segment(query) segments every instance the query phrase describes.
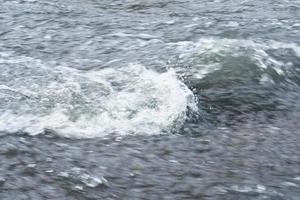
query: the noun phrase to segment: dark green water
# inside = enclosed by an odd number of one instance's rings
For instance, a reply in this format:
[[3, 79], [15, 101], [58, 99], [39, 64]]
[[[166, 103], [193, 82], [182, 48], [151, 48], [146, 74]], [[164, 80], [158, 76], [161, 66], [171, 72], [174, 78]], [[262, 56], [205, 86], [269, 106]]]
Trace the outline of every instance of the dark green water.
[[300, 2], [296, 0], [273, 1], [189, 0], [51, 0], [0, 0], [0, 200], [23, 199], [83, 200], [114, 199], [212, 199], [241, 199], [298, 200], [300, 195], [300, 36]]

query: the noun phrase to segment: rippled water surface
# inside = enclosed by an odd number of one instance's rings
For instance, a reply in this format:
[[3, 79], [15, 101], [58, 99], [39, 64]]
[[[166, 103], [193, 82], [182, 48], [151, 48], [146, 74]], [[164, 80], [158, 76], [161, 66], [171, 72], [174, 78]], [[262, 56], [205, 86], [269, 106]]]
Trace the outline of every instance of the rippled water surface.
[[0, 200], [25, 199], [97, 200], [102, 199], [212, 199], [267, 199], [297, 200], [300, 196], [300, 3], [296, 0], [234, 1], [230, 0], [51, 0], [0, 0]]

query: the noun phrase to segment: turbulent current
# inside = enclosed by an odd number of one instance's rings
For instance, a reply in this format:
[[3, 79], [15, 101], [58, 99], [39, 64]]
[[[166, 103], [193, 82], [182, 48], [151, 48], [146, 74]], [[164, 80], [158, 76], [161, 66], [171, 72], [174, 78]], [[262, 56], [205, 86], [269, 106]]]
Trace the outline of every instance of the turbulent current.
[[115, 69], [106, 69], [84, 72], [75, 69], [59, 66], [51, 68], [40, 61], [25, 57], [16, 57], [12, 60], [5, 56], [1, 62], [2, 75], [1, 80], [1, 105], [2, 110], [0, 131], [13, 132], [21, 131], [31, 134], [43, 133], [47, 129], [68, 137], [97, 137], [115, 133], [122, 134], [138, 133], [149, 134], [154, 134], [170, 130], [174, 123], [178, 125], [184, 122], [188, 107], [196, 109], [192, 92], [176, 76], [172, 69], [164, 73], [157, 73], [139, 65], [132, 65]]
[[228, 0], [65, 0], [0, 0], [0, 200], [21, 199], [95, 200], [102, 199], [208, 199], [213, 200], [220, 199], [267, 199], [298, 200], [300, 194], [300, 2], [295, 0], [232, 1]]

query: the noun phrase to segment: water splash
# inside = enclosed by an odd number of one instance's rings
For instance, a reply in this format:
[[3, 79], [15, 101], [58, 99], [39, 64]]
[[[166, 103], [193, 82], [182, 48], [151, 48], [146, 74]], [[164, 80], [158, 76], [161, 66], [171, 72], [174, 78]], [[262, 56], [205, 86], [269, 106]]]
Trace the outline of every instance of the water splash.
[[2, 75], [0, 79], [0, 131], [11, 132], [23, 131], [33, 135], [43, 133], [45, 129], [51, 130], [63, 136], [81, 138], [99, 137], [111, 134], [123, 135], [130, 134], [154, 134], [171, 131], [178, 128], [185, 120], [188, 107], [195, 110], [196, 106], [193, 94], [184, 83], [179, 80], [174, 70], [170, 70], [164, 73], [158, 73], [147, 69], [141, 65], [131, 65], [116, 69], [112, 68], [86, 72], [61, 66], [48, 66], [39, 60], [27, 57], [21, 57], [1, 56], [0, 61]]

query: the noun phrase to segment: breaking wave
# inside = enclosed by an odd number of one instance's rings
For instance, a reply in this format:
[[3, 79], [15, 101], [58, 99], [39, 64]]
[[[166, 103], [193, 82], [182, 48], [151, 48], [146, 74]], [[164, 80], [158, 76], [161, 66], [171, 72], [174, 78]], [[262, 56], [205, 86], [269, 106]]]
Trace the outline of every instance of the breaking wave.
[[163, 73], [158, 73], [148, 69], [141, 65], [134, 64], [117, 69], [109, 68], [96, 71], [82, 71], [61, 66], [49, 66], [39, 60], [21, 56], [17, 57], [2, 53], [0, 57], [1, 76], [0, 81], [0, 131], [9, 132], [24, 132], [34, 135], [50, 130], [65, 137], [88, 138], [106, 136], [112, 134], [122, 135], [133, 134], [154, 134], [173, 131], [185, 121], [188, 109], [196, 109], [195, 100], [193, 94], [184, 83], [179, 80], [174, 70], [169, 70]]

